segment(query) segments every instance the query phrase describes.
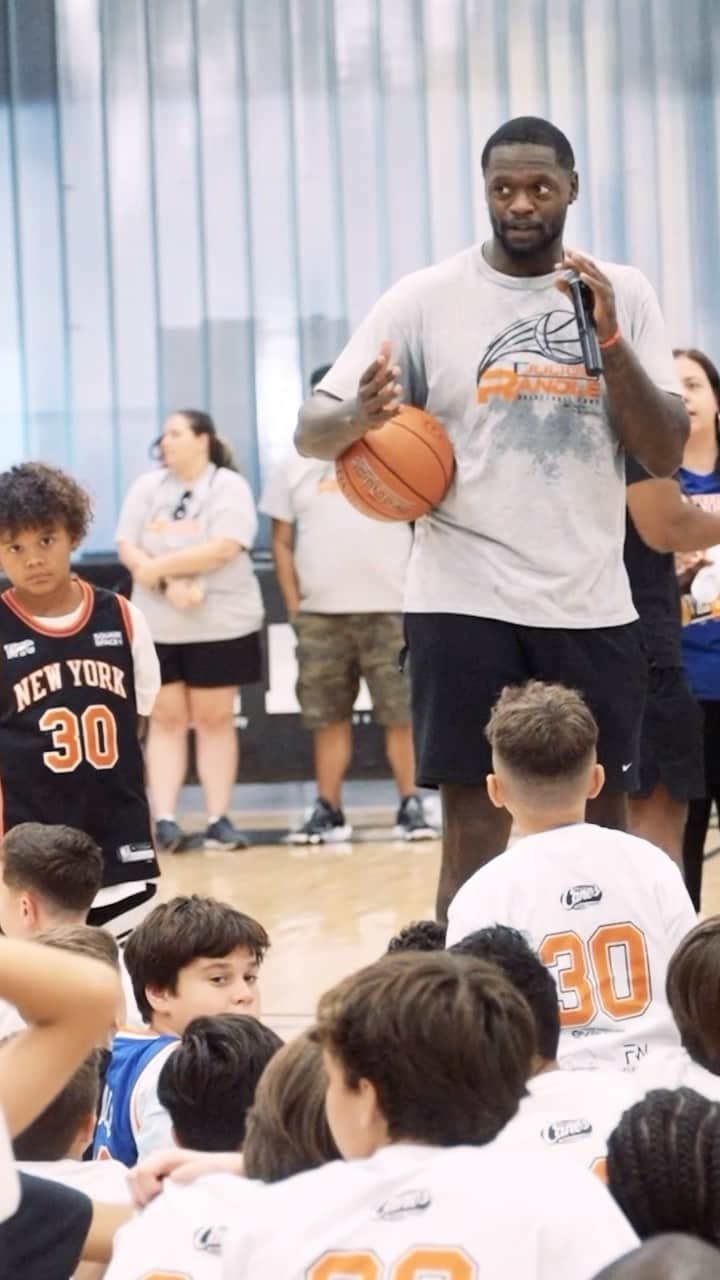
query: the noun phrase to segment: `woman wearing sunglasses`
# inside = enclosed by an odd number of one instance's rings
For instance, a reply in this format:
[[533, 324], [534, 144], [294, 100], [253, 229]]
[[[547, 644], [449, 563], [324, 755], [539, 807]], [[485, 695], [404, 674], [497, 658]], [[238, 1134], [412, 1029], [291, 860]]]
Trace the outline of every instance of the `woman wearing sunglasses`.
[[[249, 555], [256, 531], [256, 511], [249, 484], [236, 472], [229, 447], [219, 438], [210, 415], [194, 410], [182, 410], [169, 415], [157, 446], [163, 466], [144, 473], [133, 484], [122, 507], [116, 537], [120, 558], [133, 575], [133, 599], [147, 618], [161, 661], [162, 687], [151, 716], [147, 746], [147, 765], [158, 849], [174, 851], [205, 847], [246, 848], [247, 840], [227, 815], [238, 766], [238, 742], [233, 717], [238, 688], [261, 679], [260, 629], [263, 616], [261, 594]], [[204, 834], [186, 836], [176, 820], [177, 799], [187, 771], [189, 727], [195, 731], [197, 769], [208, 811]]]

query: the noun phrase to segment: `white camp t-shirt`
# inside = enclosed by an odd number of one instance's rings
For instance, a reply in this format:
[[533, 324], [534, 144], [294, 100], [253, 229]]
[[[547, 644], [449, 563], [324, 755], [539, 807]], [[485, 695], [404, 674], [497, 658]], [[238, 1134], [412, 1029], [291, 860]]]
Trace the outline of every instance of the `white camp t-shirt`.
[[653, 1089], [677, 1089], [685, 1086], [713, 1101], [720, 1101], [720, 1077], [694, 1061], [683, 1047], [675, 1047], [655, 1053], [641, 1063], [634, 1077], [633, 1083], [637, 1083], [641, 1096]]
[[338, 485], [334, 463], [302, 458], [293, 452], [270, 474], [260, 501], [260, 510], [272, 518], [296, 525], [294, 556], [300, 591], [302, 611], [327, 614], [401, 611], [404, 582], [412, 544], [412, 533], [408, 524], [375, 521], [363, 515], [346, 500]]
[[584, 822], [526, 837], [479, 870], [462, 886], [449, 907], [447, 943], [449, 947], [477, 929], [496, 924], [511, 926], [523, 932], [557, 981], [561, 1012], [560, 1061], [575, 1067], [609, 1066], [631, 1070], [651, 1047], [679, 1044], [679, 1037], [665, 995], [666, 967], [677, 945], [696, 922], [696, 915], [678, 869], [667, 855], [646, 841]]
[[129, 1170], [119, 1161], [109, 1159], [85, 1161], [67, 1158], [55, 1161], [17, 1161], [17, 1168], [20, 1172], [67, 1186], [83, 1193], [96, 1201], [115, 1204], [131, 1204], [132, 1198], [127, 1179]]
[[356, 1274], [374, 1280], [403, 1276], [470, 1275], [474, 1263], [479, 1275], [517, 1280], [586, 1280], [637, 1243], [635, 1234], [601, 1182], [572, 1162], [561, 1162], [545, 1151], [518, 1159], [516, 1152], [502, 1153], [489, 1146], [444, 1149], [400, 1144], [384, 1148], [368, 1159], [334, 1163], [265, 1188], [254, 1201], [252, 1219], [232, 1225], [223, 1254], [223, 1280], [316, 1280], [334, 1275], [330, 1258], [351, 1254], [357, 1259]]
[[[233, 539], [243, 548], [229, 563], [200, 577], [205, 596], [198, 607], [178, 611], [162, 593], [134, 584], [133, 600], [145, 613], [153, 639], [159, 643], [207, 642], [242, 637], [259, 629], [264, 615], [260, 589], [249, 554], [257, 531], [257, 518], [251, 490], [246, 480], [235, 471], [210, 465], [192, 485], [185, 484], [169, 470], [162, 467], [143, 474], [133, 484], [124, 500], [116, 532], [116, 542], [129, 541], [154, 557], [190, 549], [215, 539]], [[183, 519], [173, 519], [173, 513], [188, 490], [190, 494]]]
[[145, 1280], [150, 1275], [176, 1275], [183, 1280], [221, 1280], [222, 1270], [221, 1252], [230, 1224], [242, 1222], [245, 1215], [251, 1212], [257, 1191], [262, 1185], [244, 1178], [223, 1174], [204, 1176], [188, 1186], [181, 1186], [166, 1179], [162, 1193], [141, 1213], [120, 1229], [115, 1237], [112, 1260], [105, 1274], [105, 1280]]
[[[375, 305], [317, 388], [342, 400], [356, 397], [359, 377], [377, 356], [383, 339], [392, 342], [392, 358], [400, 367], [405, 400], [440, 418], [450, 434], [457, 463], [455, 479], [442, 504], [417, 524], [406, 584], [405, 610], [483, 616], [528, 626], [586, 628], [626, 624], [636, 617], [623, 560], [626, 491], [624, 457], [605, 411], [601, 384], [585, 374], [572, 303], [554, 287], [557, 276], [513, 277], [491, 269], [477, 244], [447, 260], [401, 279]], [[649, 377], [661, 388], [680, 394], [671, 350], [655, 294], [644, 276], [633, 267], [598, 263], [613, 284], [620, 328]]]
[[608, 1139], [625, 1110], [634, 1104], [642, 1093], [637, 1084], [637, 1074], [608, 1070], [571, 1070], [553, 1069], [541, 1073], [527, 1082], [528, 1095], [522, 1099], [517, 1113], [496, 1138], [493, 1145], [499, 1151], [531, 1151], [545, 1150], [561, 1153], [602, 1175]]

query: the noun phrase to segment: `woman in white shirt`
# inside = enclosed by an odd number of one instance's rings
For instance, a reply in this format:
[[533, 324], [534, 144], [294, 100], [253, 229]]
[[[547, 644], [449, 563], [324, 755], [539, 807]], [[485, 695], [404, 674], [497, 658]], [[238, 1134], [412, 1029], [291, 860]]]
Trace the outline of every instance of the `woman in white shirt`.
[[[261, 679], [260, 629], [263, 617], [261, 594], [249, 554], [257, 530], [256, 510], [249, 485], [234, 469], [231, 452], [219, 437], [210, 415], [194, 410], [182, 410], [169, 415], [158, 443], [163, 466], [144, 473], [133, 484], [123, 504], [116, 534], [120, 558], [133, 575], [133, 599], [147, 618], [161, 664], [162, 687], [151, 716], [147, 747], [147, 763], [158, 849], [171, 850], [205, 847], [244, 848], [248, 842], [227, 815], [238, 766], [238, 742], [233, 717], [238, 688]], [[208, 817], [204, 835], [186, 836], [176, 821], [176, 802], [187, 771], [187, 737], [190, 726], [195, 730], [197, 771], [204, 793]]]

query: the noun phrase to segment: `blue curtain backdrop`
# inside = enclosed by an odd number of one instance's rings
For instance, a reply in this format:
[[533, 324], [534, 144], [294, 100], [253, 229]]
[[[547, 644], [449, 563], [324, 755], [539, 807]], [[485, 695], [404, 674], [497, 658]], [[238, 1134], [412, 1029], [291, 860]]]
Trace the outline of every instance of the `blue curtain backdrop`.
[[0, 465], [39, 456], [71, 467], [95, 494], [97, 515], [91, 546], [108, 547], [121, 494], [146, 463], [148, 444], [170, 407], [208, 407], [235, 445], [242, 468], [257, 489], [264, 470], [287, 446], [304, 384], [313, 365], [329, 360], [378, 294], [399, 275], [453, 252], [487, 232], [479, 156], [486, 136], [506, 117], [523, 113], [546, 114], [569, 133], [577, 151], [582, 197], [571, 217], [567, 242], [642, 267], [660, 292], [673, 341], [699, 344], [720, 357], [720, 247], [718, 243], [718, 160], [720, 145], [720, 4], [712, 0], [468, 0], [0, 0]]

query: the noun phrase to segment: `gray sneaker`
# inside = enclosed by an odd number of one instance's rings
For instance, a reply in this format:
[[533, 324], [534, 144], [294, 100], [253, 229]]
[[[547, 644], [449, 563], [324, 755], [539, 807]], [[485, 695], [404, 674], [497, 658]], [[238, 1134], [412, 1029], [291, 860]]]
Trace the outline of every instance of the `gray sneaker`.
[[177, 822], [173, 820], [164, 819], [158, 821], [155, 826], [155, 843], [157, 850], [161, 852], [180, 853], [199, 849], [203, 847], [202, 838], [196, 834], [188, 834], [184, 832]]
[[419, 796], [413, 794], [403, 798], [397, 812], [394, 830], [394, 835], [408, 841], [438, 839], [439, 833], [425, 818], [422, 802]]
[[202, 838], [205, 848], [235, 850], [249, 848], [250, 842], [246, 835], [235, 827], [229, 817], [223, 815], [215, 822], [208, 825]]
[[297, 829], [289, 833], [286, 842], [296, 845], [315, 845], [323, 843], [340, 843], [350, 840], [353, 828], [346, 822], [343, 810], [333, 808], [324, 798], [318, 797], [312, 811], [306, 821]]

